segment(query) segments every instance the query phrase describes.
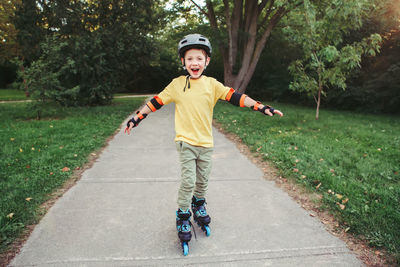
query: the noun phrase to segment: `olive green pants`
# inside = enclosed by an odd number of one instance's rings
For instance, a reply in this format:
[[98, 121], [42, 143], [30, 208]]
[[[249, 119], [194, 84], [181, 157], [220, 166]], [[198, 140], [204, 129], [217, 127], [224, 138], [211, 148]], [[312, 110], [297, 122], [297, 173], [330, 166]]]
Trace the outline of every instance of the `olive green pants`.
[[190, 207], [193, 194], [198, 198], [205, 198], [208, 187], [208, 181], [212, 165], [212, 158], [213, 148], [194, 146], [182, 141], [177, 141], [176, 145], [179, 156], [181, 168], [181, 182], [179, 190], [177, 203], [179, 208], [186, 210]]

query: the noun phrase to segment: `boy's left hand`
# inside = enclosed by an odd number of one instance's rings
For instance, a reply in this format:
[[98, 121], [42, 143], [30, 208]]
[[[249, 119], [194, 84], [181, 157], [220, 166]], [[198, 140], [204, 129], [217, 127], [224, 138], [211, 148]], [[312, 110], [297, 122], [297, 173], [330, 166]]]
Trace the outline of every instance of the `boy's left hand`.
[[278, 114], [281, 118], [283, 115], [284, 114], [280, 111], [275, 109], [274, 112], [274, 114]]
[[273, 108], [269, 106], [265, 106], [262, 108], [258, 110], [260, 111], [264, 114], [270, 116], [272, 116], [276, 114], [280, 115], [282, 118], [283, 114], [281, 111], [280, 111]]

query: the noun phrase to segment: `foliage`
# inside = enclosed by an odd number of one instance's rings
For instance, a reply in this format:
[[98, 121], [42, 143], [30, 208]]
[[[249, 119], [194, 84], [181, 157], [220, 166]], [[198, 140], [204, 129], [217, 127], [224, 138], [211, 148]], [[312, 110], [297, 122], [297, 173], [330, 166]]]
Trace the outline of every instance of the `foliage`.
[[266, 160], [271, 162], [279, 169], [282, 176], [291, 178], [322, 195], [324, 204], [340, 221], [340, 227], [369, 241], [371, 246], [387, 249], [400, 260], [400, 211], [397, 206], [400, 201], [400, 137], [398, 133], [400, 129], [400, 117], [355, 114], [351, 112], [324, 111], [320, 121], [315, 121], [310, 108], [278, 103], [268, 103], [284, 112], [285, 116], [281, 118], [261, 116], [257, 111], [243, 110], [226, 103], [218, 103], [215, 109], [214, 118], [221, 123], [224, 130], [235, 134], [259, 156]]
[[360, 66], [361, 57], [364, 53], [370, 56], [375, 56], [380, 46], [381, 38], [379, 34], [374, 34], [369, 37], [355, 43], [345, 45], [339, 48], [343, 41], [343, 35], [354, 27], [360, 27], [364, 9], [370, 4], [359, 1], [336, 2], [336, 5], [320, 6], [314, 6], [308, 1], [304, 1], [305, 22], [301, 24], [303, 14], [299, 13], [299, 17], [292, 17], [297, 23], [287, 27], [288, 36], [294, 41], [302, 45], [303, 49], [303, 59], [296, 60], [288, 67], [295, 80], [290, 84], [290, 89], [297, 91], [302, 91], [314, 97], [317, 104], [316, 119], [319, 119], [319, 110], [321, 98], [321, 94], [326, 95], [326, 89], [330, 86], [346, 89], [346, 80], [353, 69]]
[[15, 13], [14, 17], [12, 17], [12, 21], [17, 32], [17, 39], [18, 45], [20, 49], [20, 56], [25, 62], [29, 63], [37, 59], [40, 55], [40, 48], [39, 44], [44, 38], [46, 33], [45, 28], [45, 22], [36, 1], [22, 0], [20, 1], [11, 1], [14, 5]]
[[[63, 40], [58, 36], [50, 37], [47, 41], [42, 43], [42, 53], [39, 60], [33, 62], [31, 66], [24, 71], [21, 75], [27, 82], [27, 86], [30, 93], [33, 98], [38, 100], [39, 105], [45, 104], [49, 101], [54, 101], [66, 106], [81, 105], [106, 104], [110, 103], [112, 96], [112, 89], [115, 84], [111, 70], [104, 59], [105, 55], [101, 48], [101, 39], [92, 33], [90, 38], [82, 36]], [[21, 82], [21, 86], [26, 86]]]
[[14, 14], [14, 8], [15, 2], [20, 2], [18, 1], [0, 0], [0, 64], [4, 63], [5, 60], [9, 60], [11, 59], [19, 54], [19, 49], [17, 41], [17, 32], [15, 27], [12, 22], [12, 18]]
[[21, 83], [21, 88], [27, 86], [33, 97], [40, 100], [39, 104], [51, 100], [67, 106], [78, 105], [98, 105], [110, 103], [114, 88], [126, 89], [135, 82], [135, 75], [141, 68], [145, 68], [157, 57], [156, 46], [149, 33], [157, 28], [161, 21], [156, 20], [162, 16], [162, 9], [150, 9], [156, 2], [142, 1], [110, 1], [97, 2], [67, 1], [46, 1], [40, 3], [42, 20], [46, 21], [47, 36], [41, 46], [41, 54], [38, 59], [30, 63], [30, 67], [20, 72], [21, 80], [26, 80], [26, 85]]
[[35, 115], [30, 112], [30, 103], [9, 103], [0, 105], [0, 112], [2, 119], [0, 126], [0, 141], [2, 149], [2, 156], [0, 160], [0, 218], [0, 251], [4, 250], [21, 232], [24, 227], [33, 223], [41, 216], [40, 205], [51, 197], [52, 192], [61, 186], [72, 174], [75, 169], [81, 167], [87, 162], [89, 154], [102, 147], [108, 137], [114, 133], [126, 116], [143, 102], [144, 98], [126, 98], [115, 100], [113, 105], [97, 107], [62, 107], [48, 104], [42, 115], [45, 120], [39, 121], [33, 120]]

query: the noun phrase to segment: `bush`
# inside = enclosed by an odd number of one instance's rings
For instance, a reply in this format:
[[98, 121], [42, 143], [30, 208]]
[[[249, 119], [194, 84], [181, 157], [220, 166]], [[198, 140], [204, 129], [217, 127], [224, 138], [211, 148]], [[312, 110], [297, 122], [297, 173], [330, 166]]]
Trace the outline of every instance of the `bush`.
[[32, 63], [30, 67], [25, 69], [23, 73], [18, 73], [25, 79], [30, 94], [41, 103], [49, 101], [54, 101], [64, 106], [76, 106], [106, 104], [110, 103], [112, 96], [112, 89], [114, 84], [113, 73], [109, 68], [105, 59], [105, 54], [102, 50], [101, 38], [98, 34], [94, 33], [89, 35], [76, 37], [68, 39], [61, 39], [57, 36], [50, 37], [43, 42], [41, 47], [42, 51], [40, 58]]

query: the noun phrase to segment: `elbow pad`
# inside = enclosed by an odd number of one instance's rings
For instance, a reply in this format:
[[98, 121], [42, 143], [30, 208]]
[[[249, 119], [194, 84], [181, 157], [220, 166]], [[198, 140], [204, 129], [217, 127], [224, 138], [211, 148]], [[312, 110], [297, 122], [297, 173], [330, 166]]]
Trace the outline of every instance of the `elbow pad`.
[[154, 97], [146, 104], [152, 112], [154, 112], [159, 109], [164, 105], [161, 99], [157, 96]]
[[245, 107], [244, 102], [244, 101], [247, 96], [246, 94], [236, 93], [234, 89], [231, 88], [226, 97], [225, 100], [236, 106]]

